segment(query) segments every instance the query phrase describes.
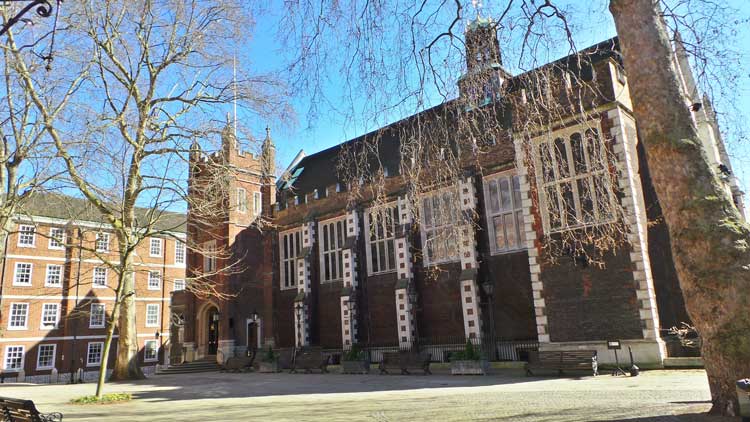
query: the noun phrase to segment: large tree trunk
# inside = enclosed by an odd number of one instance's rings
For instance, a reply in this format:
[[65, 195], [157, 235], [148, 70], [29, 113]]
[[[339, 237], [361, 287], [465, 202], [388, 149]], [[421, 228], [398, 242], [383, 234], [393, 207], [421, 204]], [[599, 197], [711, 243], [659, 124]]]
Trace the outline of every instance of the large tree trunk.
[[122, 278], [122, 298], [119, 309], [120, 312], [118, 322], [118, 350], [115, 363], [112, 374], [110, 378], [111, 381], [142, 379], [145, 377], [138, 364], [138, 347], [136, 321], [135, 282], [132, 264], [129, 257], [128, 262], [124, 267]]
[[689, 315], [703, 339], [702, 352], [713, 398], [712, 412], [735, 416], [738, 412], [734, 383], [737, 379], [750, 376], [750, 229], [742, 220], [731, 199], [707, 161], [688, 107], [681, 93], [679, 79], [672, 65], [672, 50], [669, 37], [655, 0], [610, 0], [610, 6], [620, 39], [638, 126], [655, 188], [669, 230], [675, 265]]

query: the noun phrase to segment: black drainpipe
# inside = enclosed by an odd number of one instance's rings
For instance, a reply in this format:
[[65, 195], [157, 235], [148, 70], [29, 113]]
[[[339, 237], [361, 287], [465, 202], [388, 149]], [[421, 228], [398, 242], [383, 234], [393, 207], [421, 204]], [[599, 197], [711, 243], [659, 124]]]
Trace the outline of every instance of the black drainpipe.
[[[74, 317], [71, 321], [73, 325], [73, 336], [71, 356], [71, 373], [70, 382], [71, 384], [75, 382], [75, 377], [77, 353], [76, 345], [79, 317]], [[74, 309], [77, 313], [79, 305], [79, 294], [80, 278], [82, 254], [82, 245], [83, 235], [80, 227], [77, 227], [79, 244], [78, 247], [78, 265], [76, 277], [76, 282], [75, 305]]]

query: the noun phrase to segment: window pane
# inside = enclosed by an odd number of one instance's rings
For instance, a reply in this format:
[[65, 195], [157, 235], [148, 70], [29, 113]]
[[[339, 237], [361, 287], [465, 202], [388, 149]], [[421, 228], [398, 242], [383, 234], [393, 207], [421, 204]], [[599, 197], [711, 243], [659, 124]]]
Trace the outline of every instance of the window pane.
[[565, 142], [562, 138], [558, 138], [554, 140], [555, 150], [555, 156], [557, 164], [560, 179], [569, 177], [569, 167], [567, 151], [566, 147]]
[[378, 249], [379, 255], [381, 258], [381, 266], [380, 270], [382, 271], [387, 270], [386, 265], [385, 267], [386, 262], [385, 261], [386, 253], [385, 246], [386, 246], [385, 242], [379, 242]]
[[573, 157], [574, 166], [576, 174], [581, 175], [587, 173], [587, 168], [585, 160], [584, 147], [584, 142], [582, 138], [580, 133], [574, 133], [571, 137], [571, 146]]
[[599, 219], [604, 220], [613, 218], [609, 201], [609, 184], [607, 183], [606, 174], [601, 174], [593, 177], [594, 182], [595, 198], [597, 210], [599, 214]]
[[425, 227], [428, 228], [432, 227], [433, 223], [431, 205], [431, 200], [430, 198], [426, 198], [424, 199], [423, 200], [423, 218], [425, 223]]
[[510, 184], [508, 179], [504, 177], [499, 181], [500, 198], [501, 210], [506, 211], [511, 209], [511, 199]]
[[560, 206], [557, 191], [555, 186], [550, 186], [546, 188], [546, 193], [547, 211], [548, 211], [550, 227], [553, 229], [560, 228], [562, 219], [561, 220]]
[[503, 250], [507, 248], [507, 244], [504, 229], [504, 220], [502, 214], [501, 216], [497, 216], [493, 218], [493, 223], [495, 231], [495, 243], [497, 250]]
[[394, 241], [392, 240], [388, 240], [387, 243], [387, 251], [388, 255], [387, 268], [388, 270], [395, 269], [395, 260]]
[[513, 208], [516, 209], [521, 208], [522, 204], [520, 186], [520, 180], [518, 176], [512, 176], [513, 202]]
[[496, 180], [492, 180], [489, 185], [489, 198], [488, 198], [490, 205], [490, 210], [492, 214], [494, 214], [500, 211], [499, 199], [499, 195], [498, 191], [497, 182]]
[[594, 201], [590, 187], [589, 181], [588, 177], [577, 181], [578, 192], [580, 201], [583, 220], [588, 223], [595, 220], [594, 209]]
[[591, 167], [591, 171], [601, 170], [605, 168], [605, 163], [604, 156], [602, 153], [602, 143], [598, 136], [598, 132], [594, 129], [590, 129], [586, 131], [586, 147], [589, 157], [589, 162]]
[[561, 183], [560, 186], [563, 202], [563, 209], [566, 217], [567, 225], [572, 225], [576, 224], [578, 220], [576, 212], [574, 197], [572, 189], [572, 185], [569, 183]]
[[518, 241], [516, 234], [516, 230], [514, 226], [514, 216], [511, 212], [511, 214], [506, 214], [503, 216], [504, 220], [504, 225], [506, 233], [506, 242], [508, 248], [513, 248], [517, 247]]
[[523, 215], [522, 211], [518, 211], [515, 213], [516, 223], [517, 234], [519, 241], [519, 246], [523, 246], [524, 242], [526, 241], [524, 228], [524, 224]]
[[371, 260], [371, 267], [373, 272], [377, 272], [380, 271], [377, 247], [377, 244], [373, 243], [372, 243], [370, 248]]
[[540, 144], [540, 157], [542, 168], [543, 180], [545, 183], [549, 183], [555, 180], [553, 168], [552, 158], [549, 147], [548, 143], [545, 142]]

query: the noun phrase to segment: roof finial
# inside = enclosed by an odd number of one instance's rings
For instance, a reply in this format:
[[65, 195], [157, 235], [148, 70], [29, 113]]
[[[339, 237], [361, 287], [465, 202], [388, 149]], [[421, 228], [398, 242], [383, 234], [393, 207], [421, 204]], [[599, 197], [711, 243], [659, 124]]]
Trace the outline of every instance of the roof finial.
[[265, 129], [266, 131], [266, 138], [269, 139], [270, 139], [270, 127], [267, 125]]
[[472, 4], [475, 10], [477, 17], [477, 19], [481, 18], [482, 1], [480, 0], [472, 0]]

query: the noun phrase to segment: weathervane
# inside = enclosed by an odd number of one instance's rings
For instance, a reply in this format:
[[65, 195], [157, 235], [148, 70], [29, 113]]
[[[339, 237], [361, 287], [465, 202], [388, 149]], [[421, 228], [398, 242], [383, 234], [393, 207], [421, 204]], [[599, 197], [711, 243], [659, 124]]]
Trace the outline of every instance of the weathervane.
[[477, 18], [481, 18], [482, 1], [480, 0], [472, 0], [472, 4], [475, 10], [477, 17]]

